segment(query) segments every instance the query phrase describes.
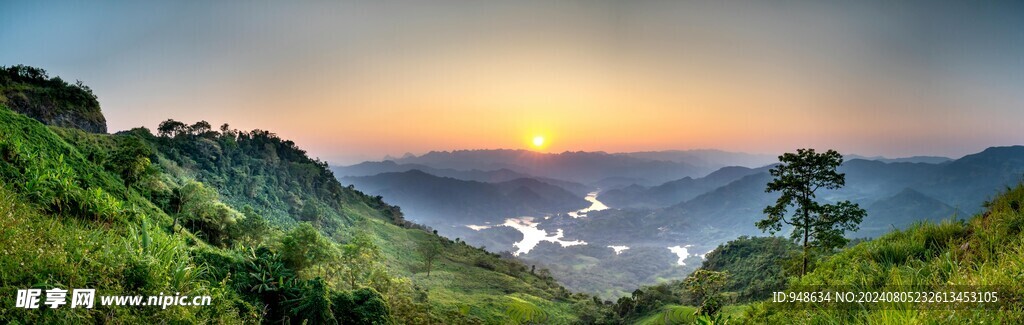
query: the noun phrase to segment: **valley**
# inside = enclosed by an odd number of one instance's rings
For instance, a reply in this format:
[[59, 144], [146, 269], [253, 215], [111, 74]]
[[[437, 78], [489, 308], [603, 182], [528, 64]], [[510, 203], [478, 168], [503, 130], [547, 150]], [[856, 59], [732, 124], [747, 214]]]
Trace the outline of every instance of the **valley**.
[[[702, 256], [725, 242], [743, 236], [764, 236], [753, 224], [763, 216], [762, 209], [773, 201], [773, 196], [764, 192], [769, 166], [731, 166], [730, 162], [742, 163], [750, 160], [718, 160], [720, 165], [702, 165], [714, 171], [669, 180], [651, 186], [624, 182], [604, 189], [610, 179], [630, 179], [638, 174], [634, 171], [583, 178], [579, 174], [530, 176], [530, 168], [517, 165], [523, 152], [496, 151], [432, 152], [421, 158], [410, 154], [401, 160], [416, 164], [406, 165], [394, 161], [368, 162], [348, 167], [332, 167], [339, 179], [404, 208], [409, 218], [438, 230], [441, 235], [492, 251], [518, 257], [528, 264], [543, 265], [570, 289], [599, 295], [604, 299], [615, 299], [636, 287], [681, 279], [701, 264]], [[851, 159], [838, 169], [847, 175], [847, 186], [840, 190], [821, 193], [826, 201], [852, 200], [867, 209], [868, 216], [852, 238], [870, 238], [923, 221], [938, 221], [961, 218], [977, 212], [1000, 188], [1015, 185], [1015, 175], [1024, 175], [1024, 147], [995, 147], [958, 159]], [[515, 176], [524, 184], [542, 184], [547, 196], [521, 186], [516, 191], [529, 202], [506, 196], [483, 199], [458, 194], [478, 186], [481, 174]], [[398, 182], [380, 179], [393, 175], [388, 172], [369, 176], [346, 176], [351, 170], [361, 174], [371, 173], [366, 166], [384, 166], [386, 171], [405, 170], [409, 173], [444, 170], [445, 180], [440, 187], [425, 187], [421, 180], [438, 181], [432, 178], [412, 178]], [[447, 195], [434, 197], [434, 205], [424, 206], [412, 189], [418, 188]], [[538, 165], [567, 160], [562, 154], [533, 154], [532, 163]], [[466, 213], [454, 214], [442, 207], [447, 202], [459, 202]], [[592, 188], [586, 194], [558, 188], [560, 184], [572, 184], [573, 188]], [[484, 207], [516, 205], [522, 208], [508, 213]], [[666, 180], [677, 174], [662, 175], [648, 172], [644, 179]], [[615, 162], [628, 154], [596, 154]], [[636, 166], [659, 165], [667, 161], [633, 162]], [[507, 187], [508, 180], [498, 177], [493, 184]], [[964, 189], [973, 189], [970, 195], [950, 195]], [[597, 159], [593, 166], [614, 165]], [[546, 205], [530, 204], [542, 198], [548, 200]], [[595, 170], [599, 167], [579, 166], [581, 170]], [[591, 204], [581, 209], [580, 198]], [[647, 152], [643, 157], [664, 157]], [[485, 170], [489, 166], [501, 166], [495, 170]], [[749, 157], [753, 155], [731, 154], [736, 157]], [[603, 279], [620, 279], [606, 284]], [[637, 262], [651, 268], [637, 268]], [[682, 160], [676, 163], [695, 165]], [[696, 153], [684, 157], [695, 159]]]
[[0, 0], [0, 324], [544, 325], [929, 324], [1024, 324], [1024, 24], [1024, 1], [456, 1], [44, 1]]

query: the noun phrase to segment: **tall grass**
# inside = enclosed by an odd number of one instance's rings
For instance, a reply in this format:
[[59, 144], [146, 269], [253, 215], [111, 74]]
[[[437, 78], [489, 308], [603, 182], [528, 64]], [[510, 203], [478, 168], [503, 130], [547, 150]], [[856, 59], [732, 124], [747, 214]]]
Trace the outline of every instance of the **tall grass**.
[[744, 321], [764, 323], [829, 324], [863, 323], [882, 324], [981, 323], [1024, 323], [1024, 288], [1018, 284], [1024, 279], [1024, 238], [1021, 234], [1024, 218], [1020, 206], [1024, 199], [1024, 186], [1017, 186], [1006, 191], [986, 204], [986, 211], [966, 221], [950, 219], [937, 223], [918, 223], [902, 231], [895, 231], [874, 240], [867, 241], [847, 249], [821, 262], [815, 270], [801, 279], [791, 279], [790, 288], [824, 286], [842, 286], [843, 290], [868, 291], [896, 290], [913, 286], [925, 290], [940, 290], [950, 288], [980, 288], [998, 290], [1003, 303], [995, 308], [947, 309], [928, 309], [909, 303], [891, 304], [884, 308], [867, 308], [856, 310], [838, 310], [825, 307], [808, 310], [787, 310], [768, 302], [754, 304], [743, 317]]

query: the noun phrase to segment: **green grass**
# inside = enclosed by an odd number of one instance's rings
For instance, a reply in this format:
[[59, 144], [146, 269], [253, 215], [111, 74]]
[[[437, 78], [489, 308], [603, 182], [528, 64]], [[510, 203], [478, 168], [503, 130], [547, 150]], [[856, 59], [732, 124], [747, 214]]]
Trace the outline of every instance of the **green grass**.
[[[537, 305], [548, 313], [549, 323], [560, 324], [569, 323], [576, 318], [571, 310], [571, 299], [557, 296], [562, 288], [552, 280], [530, 275], [524, 266], [512, 275], [481, 267], [476, 264], [495, 265], [497, 269], [506, 271], [516, 266], [489, 253], [462, 243], [455, 243], [416, 229], [404, 229], [375, 219], [368, 224], [386, 258], [385, 264], [398, 275], [409, 277], [414, 283], [426, 289], [434, 308], [455, 314], [468, 307], [468, 314], [478, 318], [487, 323], [504, 323], [510, 320], [508, 310], [510, 306], [521, 306], [525, 303]], [[423, 267], [422, 258], [416, 250], [417, 243], [430, 240], [439, 241], [445, 246], [444, 252], [428, 277]], [[484, 259], [488, 264], [477, 262]]]
[[[636, 321], [635, 325], [660, 325], [683, 324], [691, 324], [698, 323], [698, 318], [695, 314], [698, 308], [692, 306], [666, 305], [660, 310]], [[748, 305], [730, 305], [724, 307], [720, 312], [721, 318], [727, 322], [740, 319], [749, 307]]]
[[[106, 320], [116, 320], [127, 323], [142, 323], [158, 321], [179, 322], [197, 322], [201, 320], [232, 323], [243, 321], [231, 304], [237, 299], [217, 283], [210, 283], [199, 278], [205, 268], [190, 261], [188, 247], [183, 239], [171, 237], [150, 227], [147, 232], [151, 238], [147, 246], [143, 246], [141, 225], [132, 227], [111, 227], [73, 218], [60, 218], [42, 213], [31, 205], [24, 203], [17, 194], [9, 189], [9, 184], [3, 183], [0, 187], [0, 274], [0, 291], [11, 294], [0, 295], [0, 320], [30, 323], [88, 323]], [[19, 289], [34, 288], [50, 289], [55, 288], [97, 288], [97, 295], [116, 295], [154, 292], [155, 290], [186, 292], [194, 295], [210, 294], [217, 303], [213, 307], [196, 309], [177, 308], [101, 307], [89, 310], [62, 308], [51, 310], [37, 310], [15, 309], [14, 293]]]
[[890, 324], [967, 323], [1024, 323], [1024, 302], [1017, 300], [1024, 296], [1024, 289], [1019, 284], [1024, 278], [1024, 236], [1020, 236], [1024, 219], [1019, 202], [1024, 202], [1024, 187], [1018, 186], [997, 197], [988, 204], [988, 210], [966, 221], [947, 220], [937, 224], [921, 223], [902, 231], [895, 231], [877, 239], [864, 242], [840, 252], [822, 261], [815, 270], [801, 279], [793, 279], [790, 284], [791, 288], [816, 285], [843, 286], [844, 290], [863, 291], [896, 290], [910, 285], [938, 290], [950, 286], [996, 286], [1005, 302], [998, 310], [974, 309], [922, 310], [911, 304], [897, 304], [887, 309], [841, 310], [826, 307], [803, 311], [784, 310], [766, 302], [754, 304], [746, 315], [745, 321], [772, 323], [786, 321], [798, 324], [836, 324], [859, 323]]

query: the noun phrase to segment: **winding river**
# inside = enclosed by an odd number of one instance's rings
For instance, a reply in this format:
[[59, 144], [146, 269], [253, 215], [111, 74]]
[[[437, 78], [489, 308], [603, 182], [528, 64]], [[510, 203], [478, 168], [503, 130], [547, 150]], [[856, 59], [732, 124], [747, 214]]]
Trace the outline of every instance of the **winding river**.
[[[523, 235], [523, 239], [513, 244], [516, 249], [513, 255], [517, 256], [528, 253], [541, 242], [557, 243], [563, 247], [588, 244], [581, 240], [563, 240], [563, 229], [557, 229], [553, 234], [539, 228], [540, 222], [550, 217], [539, 218], [528, 216], [509, 218], [501, 225], [466, 225], [466, 227], [477, 231], [498, 226], [510, 227], [519, 231]], [[591, 202], [590, 207], [566, 213], [571, 217], [576, 218], [586, 217], [587, 212], [605, 210], [609, 207], [597, 199], [599, 191], [588, 193], [584, 200]], [[666, 248], [678, 256], [677, 265], [687, 265], [682, 261], [691, 256], [698, 256], [703, 258], [703, 254], [691, 254], [688, 249], [694, 245], [680, 245]], [[629, 249], [629, 246], [619, 245], [606, 246], [613, 249], [616, 255], [620, 254]]]
[[[587, 243], [581, 240], [574, 240], [570, 241], [561, 239], [564, 235], [562, 229], [557, 229], [554, 233], [550, 233], [544, 230], [539, 228], [541, 220], [535, 217], [529, 216], [510, 218], [506, 219], [504, 223], [498, 226], [506, 226], [517, 230], [522, 233], [523, 239], [512, 245], [517, 249], [513, 254], [517, 256], [527, 253], [541, 242], [545, 241], [559, 244], [563, 247], [579, 245], [586, 245]], [[584, 199], [591, 203], [590, 207], [566, 213], [573, 218], [585, 217], [587, 212], [604, 210], [609, 208], [605, 204], [596, 199], [599, 192], [595, 191], [588, 194]], [[488, 225], [467, 225], [466, 227], [477, 231], [493, 227]]]

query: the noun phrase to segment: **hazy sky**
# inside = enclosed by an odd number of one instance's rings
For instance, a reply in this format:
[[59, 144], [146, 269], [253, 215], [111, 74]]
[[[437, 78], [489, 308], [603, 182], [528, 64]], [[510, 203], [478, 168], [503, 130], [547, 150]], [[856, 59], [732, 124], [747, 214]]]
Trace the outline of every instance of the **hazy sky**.
[[155, 125], [168, 118], [191, 122], [201, 119], [242, 129], [266, 128], [294, 141], [314, 155], [338, 164], [411, 152], [468, 148], [527, 148], [534, 135], [547, 137], [546, 151], [583, 150], [619, 151], [706, 148], [776, 154], [799, 147], [835, 148], [845, 153], [898, 156], [930, 154], [958, 157], [993, 145], [1024, 144], [1024, 5], [969, 1], [826, 1], [682, 2], [672, 1], [364, 1], [257, 2], [189, 1], [172, 3], [0, 1], [0, 65], [25, 64], [42, 67], [66, 79], [85, 81], [98, 95], [111, 131]]

